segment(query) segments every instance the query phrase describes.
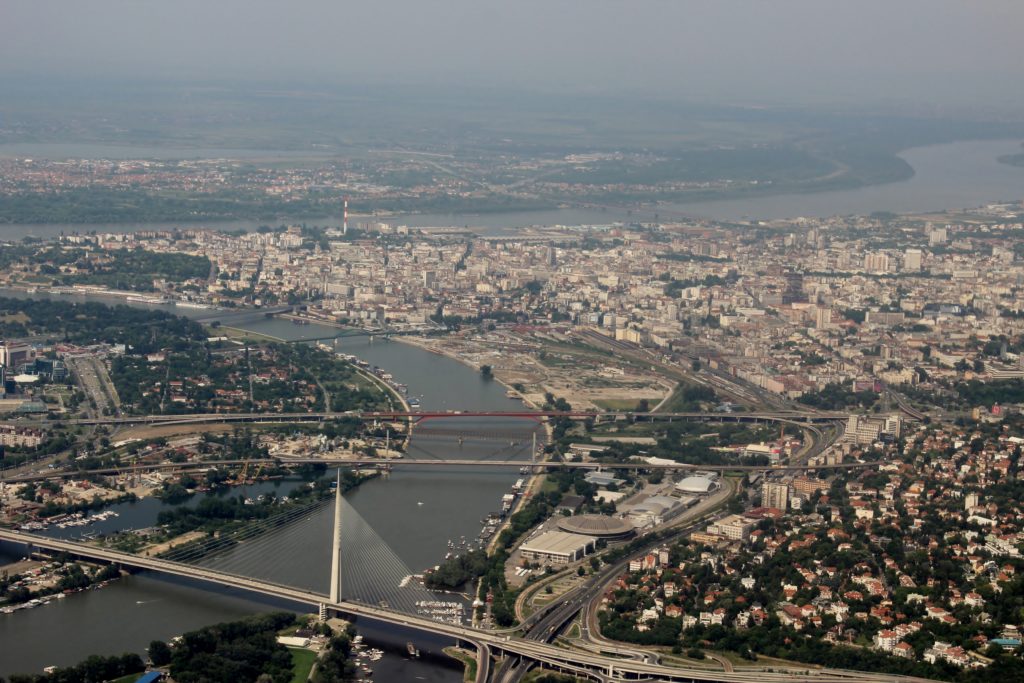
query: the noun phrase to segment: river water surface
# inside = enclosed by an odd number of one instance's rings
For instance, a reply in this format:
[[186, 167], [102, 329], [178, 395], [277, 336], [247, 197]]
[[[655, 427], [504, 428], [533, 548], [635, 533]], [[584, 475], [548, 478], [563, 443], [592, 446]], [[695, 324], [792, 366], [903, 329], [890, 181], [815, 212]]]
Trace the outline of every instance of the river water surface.
[[[551, 210], [486, 213], [407, 214], [382, 217], [383, 222], [414, 227], [464, 227], [485, 235], [514, 235], [518, 229], [530, 226], [575, 225], [601, 225], [624, 221], [650, 221], [658, 214], [663, 220], [687, 216], [726, 221], [865, 214], [878, 211], [901, 212], [925, 212], [974, 207], [1002, 200], [1024, 199], [1024, 168], [998, 163], [997, 157], [1020, 152], [1020, 141], [1011, 139], [956, 142], [908, 149], [899, 154], [914, 170], [914, 176], [904, 181], [843, 190], [667, 204], [656, 208], [630, 210], [611, 208], [605, 209], [560, 208]], [[181, 223], [133, 223], [125, 224], [0, 224], [0, 239], [19, 239], [25, 236], [52, 237], [62, 233], [96, 231], [131, 232], [139, 230], [168, 230], [188, 226]], [[222, 230], [255, 230], [260, 224], [299, 223], [306, 222], [313, 225], [340, 225], [340, 217], [291, 219], [283, 217], [275, 221], [243, 220], [195, 224]], [[62, 151], [60, 145], [21, 145], [16, 148], [19, 154], [55, 158], [77, 156], [71, 152], [88, 151], [89, 147], [72, 146]], [[196, 154], [208, 152], [207, 157], [222, 156], [228, 150], [195, 150]], [[180, 158], [189, 150], [173, 150], [166, 158]], [[0, 155], [13, 152], [11, 147], [0, 145]], [[359, 206], [352, 206], [352, 212], [359, 212]], [[352, 221], [367, 220], [359, 216]]]
[[[0, 616], [0, 675], [39, 671], [46, 665], [69, 665], [93, 653], [143, 652], [151, 639], [166, 639], [200, 626], [281, 607], [296, 607], [225, 589], [205, 589], [191, 582], [143, 573], [120, 580], [103, 589], [76, 594], [35, 609]], [[500, 499], [519, 475], [514, 471], [477, 468], [405, 468], [397, 468], [389, 477], [370, 480], [346, 495], [347, 500], [412, 571], [419, 572], [440, 562], [448, 550], [448, 539], [476, 539], [485, 515], [500, 508]], [[354, 336], [337, 342], [338, 348], [388, 370], [420, 400], [423, 410], [520, 410], [523, 404], [506, 397], [503, 387], [458, 362], [409, 345]], [[430, 421], [436, 434], [413, 438], [407, 458], [526, 458], [534, 421], [511, 418], [474, 419], [468, 427], [462, 418], [441, 418]], [[359, 623], [360, 632], [389, 652], [374, 668], [376, 681], [459, 681], [462, 674], [439, 654], [445, 640], [369, 622]], [[298, 551], [291, 545], [287, 557], [269, 555], [260, 567], [247, 567], [254, 575], [327, 593], [329, 580], [330, 506], [324, 506], [309, 523], [288, 532], [303, 534]], [[113, 507], [120, 515], [88, 527], [49, 531], [72, 537], [88, 532], [152, 526], [164, 504], [154, 498]], [[229, 313], [221, 316], [224, 323], [284, 339], [323, 337], [338, 331], [317, 325], [297, 326], [284, 320]], [[254, 496], [267, 491], [285, 496], [297, 481], [264, 482], [226, 494]], [[411, 661], [404, 654], [406, 640], [413, 640], [425, 656]], [[470, 432], [464, 443], [445, 433], [461, 430]], [[213, 311], [189, 310], [190, 318], [211, 317]], [[0, 548], [10, 559], [17, 549], [8, 546]], [[506, 434], [522, 434], [513, 444]], [[183, 504], [196, 505], [198, 496]], [[494, 431], [504, 436], [486, 437]]]
[[[70, 665], [93, 653], [142, 652], [151, 639], [168, 639], [189, 629], [283, 606], [224, 589], [209, 590], [185, 581], [139, 573], [101, 590], [79, 593], [43, 607], [0, 616], [0, 675], [40, 671], [45, 665]], [[915, 177], [903, 182], [843, 191], [684, 204], [670, 209], [725, 220], [867, 213], [875, 211], [926, 211], [967, 207], [1024, 197], [1024, 169], [999, 164], [995, 157], [1020, 150], [1015, 140], [953, 143], [909, 150], [902, 155], [915, 169]], [[448, 539], [477, 536], [481, 518], [494, 510], [517, 475], [508, 471], [431, 469], [398, 469], [389, 478], [370, 481], [346, 495], [351, 504], [411, 569], [418, 572], [443, 560]], [[361, 337], [338, 340], [337, 347], [391, 372], [427, 410], [516, 410], [522, 405], [506, 397], [503, 388], [464, 365], [413, 346]], [[470, 226], [490, 234], [502, 234], [527, 225], [594, 224], [651, 217], [626, 212], [561, 209], [556, 211], [474, 215], [415, 215], [387, 219], [415, 226]], [[462, 675], [433, 659], [409, 660], [401, 655], [410, 637], [425, 653], [436, 653], [446, 642], [364, 622], [360, 629], [392, 650], [375, 668], [377, 681], [459, 681]], [[426, 458], [525, 458], [524, 442], [534, 425], [508, 419], [492, 425], [476, 425], [476, 430], [523, 433], [517, 446], [501, 440], [460, 442], [452, 436], [414, 437], [408, 456]], [[266, 570], [275, 580], [327, 591], [329, 544], [322, 522], [308, 527], [308, 543], [291, 563], [268, 557]], [[338, 330], [314, 325], [300, 326], [260, 315], [164, 308], [195, 319], [221, 319], [223, 323], [287, 340], [333, 337]], [[86, 529], [101, 532], [152, 525], [164, 504], [154, 499], [118, 506], [119, 516]], [[125, 225], [0, 225], [0, 238], [19, 238], [26, 235], [51, 236], [70, 231], [170, 228], [178, 224]], [[456, 417], [438, 420], [444, 431], [455, 431], [462, 424]], [[210, 227], [255, 229], [256, 222], [240, 221]], [[123, 304], [122, 298], [74, 297]], [[292, 484], [262, 484], [255, 492]], [[4, 292], [5, 296], [51, 296]], [[0, 546], [9, 557], [14, 548]]]

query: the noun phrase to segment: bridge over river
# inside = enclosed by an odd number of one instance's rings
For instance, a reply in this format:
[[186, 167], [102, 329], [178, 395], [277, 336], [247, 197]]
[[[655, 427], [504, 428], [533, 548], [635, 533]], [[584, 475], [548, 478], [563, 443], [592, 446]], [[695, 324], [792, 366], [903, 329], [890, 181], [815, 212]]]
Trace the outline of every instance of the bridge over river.
[[[438, 418], [522, 418], [542, 421], [562, 418], [576, 420], [626, 420], [635, 421], [672, 420], [749, 423], [784, 423], [798, 426], [821, 425], [845, 421], [850, 416], [845, 413], [829, 413], [813, 411], [749, 412], [680, 412], [672, 413], [575, 411], [571, 412], [537, 411], [368, 411], [360, 412], [215, 413], [195, 414], [157, 414], [140, 416], [84, 418], [64, 421], [69, 425], [108, 425], [191, 424], [237, 422], [264, 422], [273, 423], [296, 422], [316, 422], [328, 420], [353, 419], [372, 422], [389, 421], [411, 421], [416, 423]], [[38, 424], [53, 424], [47, 421]]]
[[[487, 630], [402, 611], [383, 604], [345, 598], [341, 588], [355, 577], [343, 578], [340, 558], [344, 553], [360, 555], [366, 550], [357, 542], [355, 548], [341, 547], [342, 496], [339, 489], [335, 495], [331, 584], [329, 595], [210, 567], [166, 558], [146, 557], [87, 544], [17, 531], [0, 529], [0, 540], [114, 564], [127, 568], [165, 573], [208, 584], [239, 589], [299, 604], [321, 608], [350, 617], [368, 619], [448, 637], [459, 643], [467, 643], [476, 646], [480, 659], [478, 683], [485, 683], [491, 671], [490, 657], [512, 656], [528, 662], [597, 681], [640, 681], [750, 683], [768, 683], [799, 680], [809, 683], [863, 683], [880, 680], [877, 674], [835, 670], [810, 670], [804, 673], [756, 670], [731, 672], [673, 667], [636, 659], [625, 659], [585, 650], [572, 650], [534, 639], [523, 638], [517, 629]], [[924, 680], [904, 677], [885, 676], [898, 683], [918, 683]]]
[[488, 459], [391, 459], [371, 458], [351, 459], [294, 457], [240, 460], [214, 460], [179, 463], [165, 462], [86, 470], [52, 470], [41, 473], [10, 477], [5, 481], [12, 483], [65, 479], [95, 475], [122, 475], [153, 471], [181, 472], [198, 470], [203, 471], [218, 467], [319, 465], [357, 469], [389, 470], [393, 468], [422, 467], [433, 469], [460, 469], [480, 467], [490, 469], [524, 469], [534, 471], [556, 469], [574, 469], [600, 471], [610, 470], [755, 472], [769, 473], [826, 470], [846, 470], [875, 468], [884, 463], [879, 461], [824, 464], [789, 464], [767, 465], [723, 464], [696, 464], [669, 462], [648, 462], [641, 460], [618, 462], [533, 461]]

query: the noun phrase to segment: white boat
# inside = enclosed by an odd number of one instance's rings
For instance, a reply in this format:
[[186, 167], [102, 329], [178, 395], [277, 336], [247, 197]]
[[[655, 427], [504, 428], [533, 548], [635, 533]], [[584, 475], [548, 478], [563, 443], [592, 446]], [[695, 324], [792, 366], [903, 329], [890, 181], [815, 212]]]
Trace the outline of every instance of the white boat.
[[212, 307], [208, 304], [200, 303], [196, 302], [184, 301], [176, 301], [175, 304], [178, 307], [194, 309], [208, 309]]
[[171, 300], [160, 297], [151, 297], [136, 295], [126, 297], [128, 302], [143, 303], [153, 305], [160, 305], [169, 304]]

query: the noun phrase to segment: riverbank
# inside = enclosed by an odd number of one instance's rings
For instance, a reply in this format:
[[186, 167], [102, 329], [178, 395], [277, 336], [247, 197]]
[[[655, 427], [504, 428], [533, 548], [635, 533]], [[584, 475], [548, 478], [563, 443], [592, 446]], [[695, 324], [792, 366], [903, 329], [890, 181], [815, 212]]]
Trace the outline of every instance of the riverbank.
[[[151, 639], [165, 639], [202, 626], [268, 610], [268, 604], [224, 591], [213, 591], [165, 576], [131, 575], [102, 591], [87, 591], [43, 609], [24, 610], [13, 619], [0, 619], [0, 675], [41, 669], [45, 665], [69, 665], [90, 654], [128, 651], [143, 652]], [[346, 500], [408, 567], [434, 566], [442, 559], [448, 539], [477, 536], [480, 519], [490, 513], [516, 477], [510, 471], [447, 470], [397, 467], [388, 477], [378, 477], [346, 493]], [[334, 349], [385, 369], [422, 401], [423, 411], [476, 410], [517, 411], [523, 403], [509, 399], [499, 383], [484, 381], [479, 372], [449, 358], [420, 349], [361, 337], [342, 337]], [[330, 534], [333, 519], [329, 505], [318, 508], [301, 521], [301, 532], [266, 538], [267, 550], [257, 561], [224, 553], [215, 560], [224, 571], [255, 572], [273, 582], [321, 591], [328, 584], [330, 571]], [[378, 679], [453, 683], [463, 677], [439, 657], [443, 644], [436, 638], [363, 623], [359, 632], [394, 643], [374, 669]], [[472, 441], [460, 446], [455, 436], [435, 435], [414, 442], [406, 457], [460, 457], [485, 459], [508, 449], [508, 440]], [[95, 525], [99, 534], [152, 526], [164, 504], [153, 496], [121, 507], [121, 516]], [[325, 330], [255, 315], [234, 326], [295, 341]], [[255, 483], [247, 488], [233, 489], [225, 497], [286, 496], [293, 485], [288, 481]], [[493, 419], [489, 429], [522, 429], [522, 420]], [[425, 653], [422, 659], [410, 660], [403, 654], [410, 639]], [[65, 644], [57, 654], [36, 634], [48, 633]]]
[[123, 304], [133, 304], [156, 307], [178, 315], [184, 315], [184, 311], [205, 311], [212, 314], [226, 310], [210, 304], [199, 303], [183, 300], [167, 298], [158, 292], [110, 289], [97, 285], [46, 286], [19, 282], [6, 282], [2, 284], [3, 289], [31, 295], [36, 294], [79, 297], [97, 297], [120, 300]]
[[214, 327], [207, 325], [207, 329], [212, 332], [229, 332], [225, 336], [232, 339], [240, 339], [258, 341], [269, 341], [277, 343], [289, 343], [289, 340], [263, 333], [252, 332], [244, 329], [227, 325], [221, 325]]
[[[544, 470], [531, 471], [525, 494], [520, 496], [506, 518], [499, 526], [486, 547], [488, 554], [493, 553], [502, 531], [508, 528], [512, 515], [521, 510], [528, 500], [541, 490], [547, 475]], [[415, 346], [426, 351], [447, 357], [480, 372], [481, 366], [443, 348], [439, 349], [424, 343], [416, 337], [403, 336], [397, 339], [401, 342]], [[492, 381], [496, 382], [505, 388], [507, 397], [514, 397], [527, 407], [539, 411], [541, 407], [503, 380], [492, 374]], [[549, 421], [543, 420], [542, 425], [546, 434], [546, 443], [550, 444], [553, 440], [553, 431]], [[539, 453], [531, 453], [531, 460], [536, 459]]]
[[[597, 225], [639, 220], [702, 218], [727, 222], [846, 215], [866, 215], [879, 210], [904, 214], [980, 206], [993, 201], [1020, 197], [1020, 168], [997, 159], [1020, 154], [1019, 137], [994, 139], [971, 139], [892, 150], [894, 157], [913, 169], [911, 177], [893, 182], [897, 176], [886, 172], [884, 184], [865, 182], [850, 189], [824, 189], [821, 183], [811, 191], [771, 191], [758, 197], [747, 194], [730, 199], [720, 195], [711, 199], [688, 196], [682, 201], [627, 207], [600, 206], [588, 208], [585, 201], [575, 200], [551, 209], [517, 207], [513, 210], [488, 211], [484, 206], [463, 207], [459, 212], [427, 209], [418, 211], [394, 210], [361, 215], [367, 220], [380, 220], [413, 228], [453, 226], [483, 234], [517, 234], [524, 226]], [[337, 218], [295, 213], [262, 219], [209, 218], [196, 219], [193, 213], [179, 221], [125, 221], [97, 223], [13, 222], [0, 224], [0, 239], [20, 239], [25, 236], [56, 237], [62, 234], [101, 232], [172, 231], [187, 226], [217, 230], [254, 232], [262, 225], [305, 223], [337, 225]], [[350, 214], [350, 220], [360, 220], [356, 214]], [[758, 192], [765, 193], [765, 187], [757, 187]]]
[[[404, 335], [393, 339], [393, 340], [416, 347], [428, 352], [437, 354], [454, 360], [477, 371], [481, 371], [482, 365], [473, 362], [447, 349], [437, 347], [428, 343], [422, 338]], [[525, 406], [537, 410], [541, 409], [536, 402], [517, 390], [506, 381], [492, 373], [491, 380], [501, 385], [506, 391], [506, 395], [522, 402]]]
[[471, 683], [476, 680], [477, 669], [478, 665], [476, 654], [459, 647], [446, 647], [443, 651], [445, 654], [462, 663], [464, 667], [463, 679], [464, 683]]
[[516, 398], [534, 408], [563, 399], [577, 410], [631, 410], [638, 406], [659, 404], [675, 390], [676, 383], [651, 370], [651, 366], [577, 343], [577, 338], [554, 329], [540, 329], [524, 334], [505, 326], [493, 330], [441, 337], [413, 338], [412, 343], [423, 349], [458, 361], [477, 370], [486, 365], [491, 367], [491, 376], [504, 387], [508, 396]]
[[9, 573], [9, 567], [2, 567], [6, 579], [3, 596], [0, 600], [0, 613], [9, 614], [41, 606], [58, 599], [63, 599], [72, 594], [88, 590], [99, 590], [122, 576], [121, 570], [113, 565], [104, 565], [91, 562], [52, 560], [37, 560], [31, 559], [17, 563], [22, 567], [21, 571]]
[[394, 399], [396, 398], [403, 412], [411, 412], [411, 407], [407, 399], [398, 389], [382, 378], [377, 376], [372, 372], [366, 371], [360, 368], [356, 367], [356, 373], [365, 379], [374, 383]]
[[[312, 343], [314, 340], [300, 339], [287, 339], [262, 332], [256, 332], [236, 326], [219, 324], [218, 326], [206, 325], [211, 334], [227, 332], [226, 336], [234, 340], [267, 341], [284, 344], [307, 343]], [[372, 372], [353, 363], [352, 366], [357, 376], [382, 390], [394, 410], [396, 401], [401, 411], [408, 412], [412, 409], [406, 398], [399, 389], [390, 382]], [[343, 356], [336, 349], [330, 348], [325, 344], [320, 343], [317, 347], [336, 356]], [[330, 406], [325, 405], [325, 410], [330, 412]], [[288, 319], [290, 316], [281, 316]]]

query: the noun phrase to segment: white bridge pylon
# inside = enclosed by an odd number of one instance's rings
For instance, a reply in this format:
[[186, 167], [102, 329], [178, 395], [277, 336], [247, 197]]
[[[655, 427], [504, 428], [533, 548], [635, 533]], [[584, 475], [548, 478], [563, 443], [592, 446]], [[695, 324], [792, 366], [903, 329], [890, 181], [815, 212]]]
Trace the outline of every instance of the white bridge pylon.
[[332, 552], [330, 598], [332, 603], [340, 603], [342, 595], [341, 556], [342, 508], [341, 471], [339, 467], [337, 477], [334, 511], [334, 523], [332, 529]]
[[413, 575], [413, 571], [363, 517], [342, 494], [339, 477], [335, 495], [331, 547], [331, 581], [329, 592], [332, 603], [355, 602], [412, 614], [426, 615], [441, 604], [451, 602], [453, 597], [431, 592]]

